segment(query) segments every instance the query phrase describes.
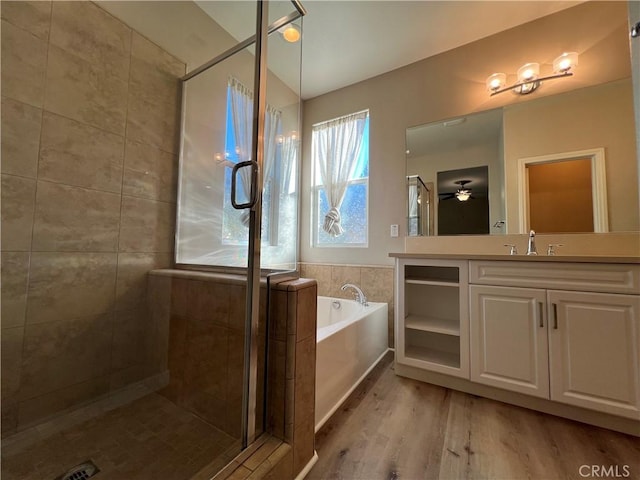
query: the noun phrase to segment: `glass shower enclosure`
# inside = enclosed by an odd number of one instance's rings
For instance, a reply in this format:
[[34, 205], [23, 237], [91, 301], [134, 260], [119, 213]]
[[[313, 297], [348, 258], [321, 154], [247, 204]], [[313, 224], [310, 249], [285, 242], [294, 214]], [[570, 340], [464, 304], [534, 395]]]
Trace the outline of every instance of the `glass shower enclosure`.
[[266, 333], [264, 334], [269, 287], [281, 273], [295, 271], [297, 254], [301, 41], [284, 34], [288, 28], [293, 37], [300, 36], [304, 9], [300, 3], [288, 2], [257, 2], [253, 17], [249, 14], [242, 17], [255, 22], [254, 32], [232, 48], [187, 74], [183, 79], [181, 141], [176, 240], [176, 263], [179, 268], [222, 272], [245, 277], [244, 308], [236, 308], [228, 324], [240, 326], [244, 340], [243, 350], [235, 357], [242, 360], [244, 375], [228, 379], [230, 391], [242, 392], [242, 409], [232, 410], [240, 418], [231, 419], [241, 426], [243, 449], [264, 430]]

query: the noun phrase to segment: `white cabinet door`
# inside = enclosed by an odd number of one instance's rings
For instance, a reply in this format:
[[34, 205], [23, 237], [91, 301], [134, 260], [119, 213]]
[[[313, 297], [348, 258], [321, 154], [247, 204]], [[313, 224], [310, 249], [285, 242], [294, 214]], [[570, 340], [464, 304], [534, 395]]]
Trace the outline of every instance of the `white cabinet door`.
[[470, 322], [471, 380], [483, 384], [549, 399], [547, 319], [545, 290], [537, 289], [470, 285]]
[[640, 356], [639, 349], [640, 339], [639, 324], [640, 296], [558, 291], [548, 291], [549, 335], [551, 394], [552, 400], [636, 419], [640, 418]]

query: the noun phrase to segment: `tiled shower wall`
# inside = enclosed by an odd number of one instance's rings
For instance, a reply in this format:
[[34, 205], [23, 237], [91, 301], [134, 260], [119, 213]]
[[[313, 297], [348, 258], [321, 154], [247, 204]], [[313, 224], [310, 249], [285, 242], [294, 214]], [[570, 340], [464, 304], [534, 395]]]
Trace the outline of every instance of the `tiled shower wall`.
[[155, 328], [145, 306], [147, 271], [172, 265], [179, 127], [179, 79], [186, 67], [181, 63], [91, 2], [2, 2], [2, 167], [2, 435], [10, 434], [55, 413], [114, 390], [156, 372], [158, 365], [154, 342]]
[[389, 347], [393, 348], [394, 344], [394, 266], [369, 266], [334, 264], [299, 263], [301, 277], [316, 279], [318, 286], [318, 295], [339, 298], [353, 299], [353, 290], [341, 291], [340, 287], [346, 283], [355, 284], [361, 288], [369, 301], [376, 302], [383, 302], [388, 304], [388, 331]]

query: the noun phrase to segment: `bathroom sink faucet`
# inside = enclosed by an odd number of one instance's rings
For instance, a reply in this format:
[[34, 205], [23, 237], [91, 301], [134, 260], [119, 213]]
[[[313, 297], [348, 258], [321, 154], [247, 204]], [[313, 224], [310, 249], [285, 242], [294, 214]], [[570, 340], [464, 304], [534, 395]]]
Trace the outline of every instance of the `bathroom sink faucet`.
[[529, 234], [528, 245], [527, 251], [527, 255], [537, 255], [537, 252], [535, 242], [535, 231], [531, 230]]
[[353, 284], [348, 283], [343, 285], [342, 284], [341, 290], [344, 291], [350, 288], [354, 289], [356, 293], [355, 292], [355, 297], [356, 301], [365, 307], [369, 306], [368, 303], [367, 299], [365, 295], [361, 289], [357, 286]]

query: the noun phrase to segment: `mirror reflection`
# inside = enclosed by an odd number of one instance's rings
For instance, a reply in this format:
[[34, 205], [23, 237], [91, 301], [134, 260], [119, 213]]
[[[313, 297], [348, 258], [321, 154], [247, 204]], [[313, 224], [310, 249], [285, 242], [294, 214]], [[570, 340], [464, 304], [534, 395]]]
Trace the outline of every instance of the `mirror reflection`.
[[[418, 175], [425, 183], [434, 185], [434, 201], [430, 212], [434, 219], [433, 235], [524, 233], [538, 224], [545, 233], [572, 232], [640, 231], [634, 116], [631, 79], [617, 81], [518, 103], [487, 111], [408, 128], [406, 132], [407, 152], [407, 175]], [[478, 206], [472, 201], [451, 201], [451, 195], [468, 187], [475, 195], [477, 187], [463, 169], [487, 169], [487, 214], [471, 211]], [[602, 169], [598, 169], [596, 162], [583, 163], [581, 172], [558, 169], [562, 160], [577, 160], [580, 152], [602, 151]], [[566, 211], [564, 217], [580, 210], [583, 222], [571, 223], [559, 219], [545, 218], [545, 212]], [[455, 205], [457, 210], [451, 213], [453, 220], [439, 218], [453, 208], [448, 205]], [[447, 186], [438, 180], [445, 177], [449, 179]]]

